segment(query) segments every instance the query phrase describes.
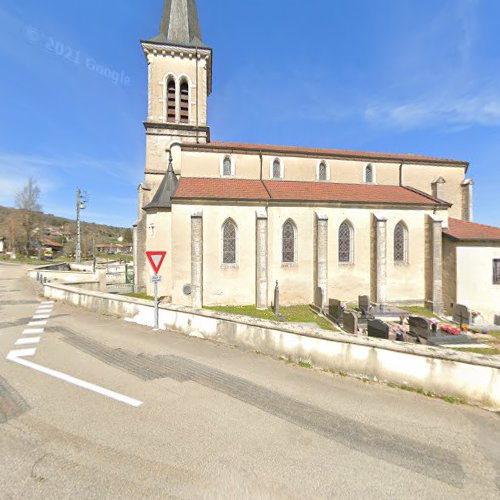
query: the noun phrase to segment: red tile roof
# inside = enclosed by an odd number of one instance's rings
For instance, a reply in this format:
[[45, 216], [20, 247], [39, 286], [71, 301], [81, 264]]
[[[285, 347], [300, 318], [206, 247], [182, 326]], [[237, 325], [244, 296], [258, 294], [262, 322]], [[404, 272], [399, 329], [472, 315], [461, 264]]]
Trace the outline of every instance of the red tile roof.
[[442, 203], [428, 195], [398, 186], [328, 183], [312, 182], [270, 181], [264, 181], [265, 185], [271, 194], [271, 198], [275, 200], [314, 201], [357, 202], [368, 203], [428, 204], [436, 205]]
[[398, 186], [344, 184], [312, 182], [278, 181], [268, 181], [210, 178], [181, 178], [181, 179], [173, 200], [186, 199], [204, 199], [296, 201], [375, 203], [431, 205], [442, 205], [447, 206], [448, 204], [436, 199], [431, 196], [412, 189]]
[[211, 142], [207, 144], [189, 144], [183, 145], [183, 149], [189, 150], [194, 149], [209, 150], [226, 152], [235, 151], [246, 151], [276, 154], [323, 157], [335, 157], [359, 159], [367, 160], [409, 161], [420, 163], [432, 163], [454, 165], [468, 167], [470, 163], [460, 160], [446, 159], [422, 155], [370, 152], [335, 149], [313, 148], [290, 146], [284, 146], [253, 144], [221, 142]]
[[500, 228], [451, 218], [449, 218], [449, 228], [443, 230], [444, 234], [456, 240], [491, 240], [500, 241]]
[[181, 178], [173, 199], [180, 199], [184, 198], [195, 199], [211, 199], [252, 200], [262, 200], [269, 199], [269, 195], [266, 190], [263, 184], [260, 180], [228, 179], [211, 178]]

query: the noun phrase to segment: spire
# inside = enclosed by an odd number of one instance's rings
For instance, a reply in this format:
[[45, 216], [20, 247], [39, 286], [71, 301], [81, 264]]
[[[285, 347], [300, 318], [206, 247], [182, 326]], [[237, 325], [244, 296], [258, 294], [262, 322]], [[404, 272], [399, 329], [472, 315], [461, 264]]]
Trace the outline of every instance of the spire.
[[171, 152], [169, 152], [169, 162], [168, 169], [158, 189], [151, 202], [143, 208], [144, 210], [157, 209], [164, 209], [171, 208], [172, 204], [172, 198], [177, 188], [178, 180], [173, 168], [173, 161]]
[[163, 15], [160, 28], [160, 34], [149, 41], [163, 44], [178, 45], [192, 47], [205, 47], [202, 41], [198, 12], [196, 4], [196, 0], [165, 0]]

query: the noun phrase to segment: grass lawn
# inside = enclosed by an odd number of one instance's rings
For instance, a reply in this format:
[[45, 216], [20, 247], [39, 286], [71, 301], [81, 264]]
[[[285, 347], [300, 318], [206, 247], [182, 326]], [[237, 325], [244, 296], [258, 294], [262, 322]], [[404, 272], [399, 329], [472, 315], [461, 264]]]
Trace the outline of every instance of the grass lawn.
[[[281, 307], [281, 313], [287, 322], [306, 323], [315, 323], [321, 328], [327, 330], [335, 330], [331, 323], [313, 312], [308, 305], [301, 305], [297, 306]], [[208, 307], [205, 309], [226, 313], [252, 317], [257, 318], [271, 320], [276, 320], [276, 317], [271, 309], [261, 311], [254, 306], [223, 306], [219, 307]]]
[[400, 309], [406, 311], [412, 315], [420, 316], [422, 317], [440, 319], [435, 315], [428, 309], [424, 307], [418, 306], [396, 306]]
[[454, 350], [465, 352], [468, 352], [487, 355], [500, 355], [500, 351], [499, 349], [491, 348], [476, 348], [470, 347], [472, 348], [458, 348]]
[[151, 301], [154, 301], [154, 297], [149, 296], [143, 293], [133, 293], [129, 294], [124, 295], [128, 297], [134, 298]]

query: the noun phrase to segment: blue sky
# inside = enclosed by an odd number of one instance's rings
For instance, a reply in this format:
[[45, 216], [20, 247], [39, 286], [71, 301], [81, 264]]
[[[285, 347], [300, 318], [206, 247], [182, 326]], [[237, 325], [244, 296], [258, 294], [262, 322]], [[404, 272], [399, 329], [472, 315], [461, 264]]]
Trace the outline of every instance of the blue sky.
[[[475, 220], [500, 226], [500, 47], [498, 29], [500, 2], [493, 0], [255, 0], [248, 2], [229, 0], [198, 0], [204, 42], [214, 49], [214, 91], [210, 99], [209, 123], [213, 140], [252, 142], [424, 154], [471, 161], [470, 175], [475, 179]], [[72, 218], [75, 187], [80, 186], [90, 193], [90, 203], [84, 219], [130, 227], [136, 216], [136, 187], [143, 178], [145, 138], [142, 123], [146, 116], [146, 64], [138, 40], [157, 35], [164, 0], [89, 0], [71, 3], [66, 0], [0, 0], [0, 204], [13, 205], [15, 193], [32, 174], [42, 187], [44, 210]], [[97, 64], [119, 74], [119, 82], [98, 73]]]

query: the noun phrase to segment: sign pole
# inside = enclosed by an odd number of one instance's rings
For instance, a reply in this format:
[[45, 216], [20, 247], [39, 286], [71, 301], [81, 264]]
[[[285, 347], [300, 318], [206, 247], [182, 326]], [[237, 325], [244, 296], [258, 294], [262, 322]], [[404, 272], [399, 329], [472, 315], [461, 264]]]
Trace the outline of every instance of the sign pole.
[[161, 280], [161, 276], [158, 274], [160, 270], [166, 255], [167, 251], [147, 251], [146, 254], [150, 264], [154, 273], [152, 280], [154, 287], [154, 329], [157, 330], [159, 329], [159, 309], [158, 284]]
[[159, 313], [158, 292], [158, 278], [157, 280], [158, 275], [156, 274], [155, 273], [154, 288], [154, 298], [155, 302], [154, 319], [154, 326], [155, 330], [159, 330]]

